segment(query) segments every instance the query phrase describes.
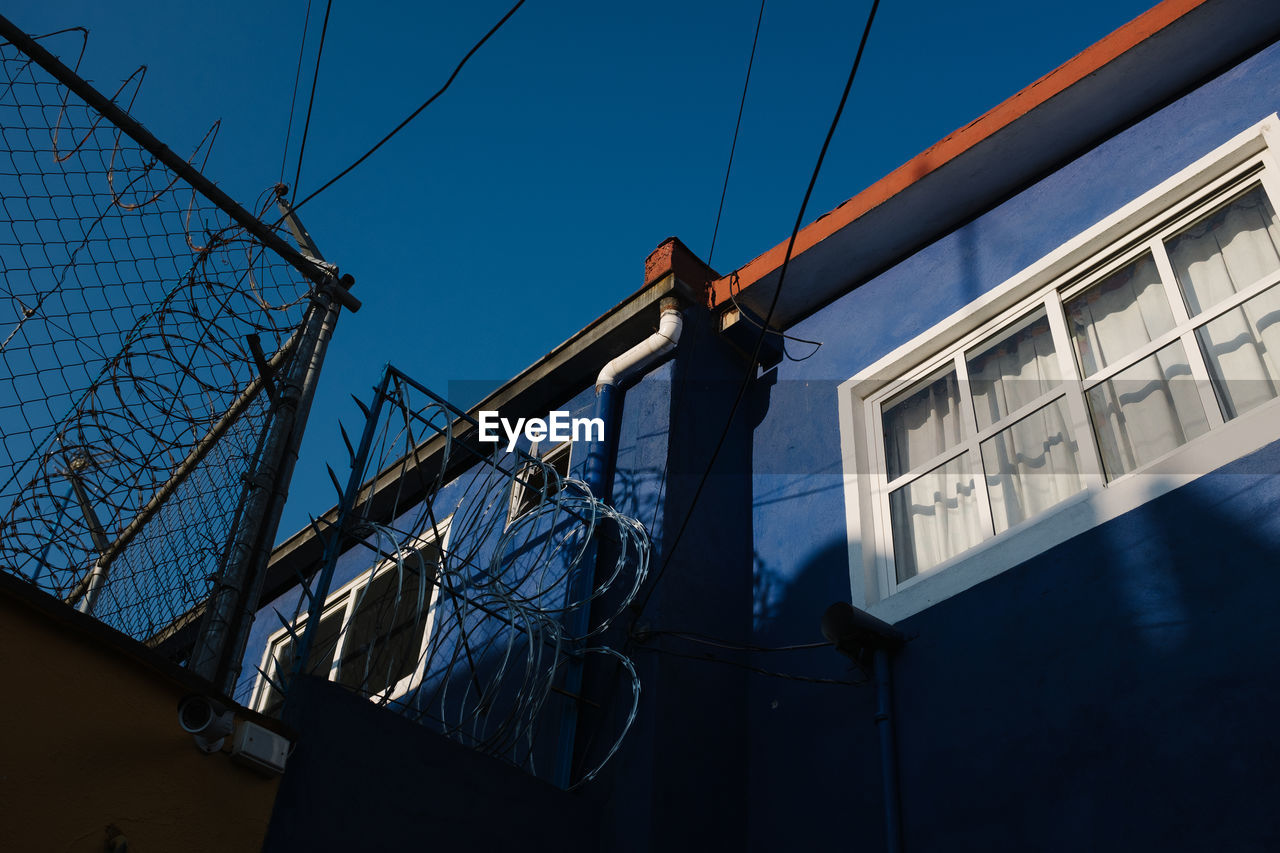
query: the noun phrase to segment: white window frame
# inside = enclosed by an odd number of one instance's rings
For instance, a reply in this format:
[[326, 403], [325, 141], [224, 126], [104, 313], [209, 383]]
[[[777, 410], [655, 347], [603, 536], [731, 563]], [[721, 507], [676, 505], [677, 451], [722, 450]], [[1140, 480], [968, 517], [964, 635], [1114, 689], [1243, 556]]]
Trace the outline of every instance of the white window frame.
[[[536, 463], [526, 462], [520, 466], [512, 483], [510, 503], [508, 509], [506, 527], [510, 527], [517, 519], [537, 508], [541, 500], [535, 500], [532, 506], [521, 511], [521, 507], [525, 502], [525, 496], [530, 487], [526, 485], [527, 473]], [[563, 489], [563, 480], [567, 479], [572, 467], [573, 441], [566, 441], [553, 445], [540, 453], [540, 443], [534, 443], [528, 454], [549, 467], [556, 463], [563, 455], [565, 474], [561, 477]]]
[[[363, 600], [358, 592], [387, 571], [397, 571], [397, 559], [386, 559], [377, 563], [330, 594], [326, 599], [321, 618], [340, 609], [344, 612], [327, 679], [331, 681], [336, 679], [348, 632], [358, 602]], [[436, 574], [431, 580], [430, 594], [425, 604], [425, 625], [415, 670], [387, 689], [368, 695], [369, 700], [379, 704], [395, 701], [417, 687], [423, 679], [428, 647], [432, 640], [435, 617], [440, 595], [439, 566], [438, 560]], [[292, 639], [288, 630], [282, 627], [268, 638], [256, 680], [250, 708], [263, 711], [272, 688], [262, 673], [268, 673], [273, 681], [281, 682], [275, 666], [277, 650], [286, 642]], [[415, 540], [409, 551], [415, 553], [428, 546], [436, 545], [442, 557], [447, 548], [452, 516], [436, 523], [435, 527]], [[291, 627], [300, 637], [308, 619], [303, 613]]]
[[[1053, 308], [1134, 258], [1151, 250], [1167, 288], [1177, 289], [1161, 241], [1225, 200], [1259, 184], [1280, 211], [1280, 118], [1274, 113], [837, 387], [851, 585], [853, 603], [890, 622], [905, 618], [1011, 568], [1076, 535], [1124, 513], [1280, 438], [1280, 399], [1270, 401], [1224, 423], [1194, 338], [1195, 330], [1280, 281], [1277, 273], [1189, 318], [1180, 292], [1168, 292], [1176, 328], [1083, 381], [1077, 381], [1074, 347], [1061, 347], [1067, 333], [1061, 311]], [[1080, 451], [1085, 489], [1054, 506], [899, 584], [894, 571], [880, 407], [889, 398], [954, 362], [960, 382], [966, 381], [966, 351], [1011, 326], [1042, 304], [1045, 308], [1067, 379], [1020, 411], [1037, 411], [1054, 398], [1065, 397]], [[1183, 341], [1210, 425], [1209, 431], [1145, 466], [1105, 482], [1083, 392], [1175, 340]], [[977, 433], [970, 405], [963, 439], [933, 463], [965, 452], [978, 453], [980, 441], [1006, 428], [1018, 418], [1007, 416], [995, 426]], [[974, 480], [984, 518], [991, 513], [979, 464]]]

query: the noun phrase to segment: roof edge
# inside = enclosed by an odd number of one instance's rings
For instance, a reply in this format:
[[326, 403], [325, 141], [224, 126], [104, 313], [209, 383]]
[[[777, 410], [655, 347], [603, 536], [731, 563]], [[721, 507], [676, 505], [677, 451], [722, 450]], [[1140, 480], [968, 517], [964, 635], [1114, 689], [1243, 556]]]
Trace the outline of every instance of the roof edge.
[[[953, 161], [1039, 107], [1097, 72], [1130, 50], [1212, 0], [1164, 0], [1157, 5], [1125, 24], [977, 118], [951, 133], [885, 176], [800, 230], [796, 238], [793, 259], [820, 243], [945, 165]], [[712, 306], [719, 306], [730, 301], [731, 288], [740, 291], [778, 271], [786, 255], [788, 238], [732, 272], [710, 282]]]

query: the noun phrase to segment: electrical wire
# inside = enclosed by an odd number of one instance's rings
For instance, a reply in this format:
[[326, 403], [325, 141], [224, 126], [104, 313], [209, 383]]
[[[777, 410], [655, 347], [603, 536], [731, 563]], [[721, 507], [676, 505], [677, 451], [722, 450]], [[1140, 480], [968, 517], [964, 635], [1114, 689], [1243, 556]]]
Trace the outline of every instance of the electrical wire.
[[743, 114], [762, 21], [765, 8], [766, 0], [761, 0], [755, 31], [746, 73], [736, 122], [719, 204], [707, 259], [707, 266], [713, 266], [712, 261], [726, 195]]
[[848, 686], [864, 686], [869, 683], [869, 679], [857, 680], [846, 680], [798, 675], [769, 670], [717, 657], [709, 653], [699, 655], [680, 652], [655, 646], [638, 646], [639, 650], [669, 655], [675, 657], [704, 662], [721, 664], [749, 671], [760, 675], [787, 680], [812, 683]]
[[701, 644], [729, 650], [762, 653], [807, 650], [830, 647], [834, 644], [828, 641], [768, 647], [751, 644], [739, 644], [695, 632], [656, 629], [638, 632], [634, 635], [638, 641], [643, 642], [657, 636], [672, 636]]
[[308, 0], [305, 14], [292, 94], [290, 102], [290, 111], [286, 129], [285, 140], [280, 173], [280, 183], [284, 182], [285, 173], [291, 139], [292, 125], [295, 113], [297, 93], [309, 27], [309, 20], [311, 9], [311, 0]]
[[[317, 85], [327, 30], [333, 0], [327, 0], [311, 87], [304, 129], [300, 146], [292, 198], [296, 198], [297, 190], [304, 158]], [[299, 205], [293, 205], [295, 210]]]
[[[740, 290], [738, 272], [730, 274], [729, 283], [729, 293], [730, 301], [743, 319], [766, 333], [771, 332], [783, 340], [782, 349], [783, 354], [789, 361], [798, 362], [811, 358], [825, 344], [821, 341], [806, 339], [785, 333], [775, 329], [771, 329], [759, 321], [750, 313], [742, 308], [737, 299], [737, 294]], [[807, 344], [813, 346], [813, 350], [801, 357], [793, 357], [785, 346], [787, 341]]]
[[639, 619], [666, 571], [687, 529], [694, 510], [726, 441], [736, 415], [754, 378], [764, 340], [778, 303], [794, 248], [810, 199], [831, 141], [837, 128], [866, 46], [880, 0], [873, 0], [862, 35], [840, 100], [823, 143], [790, 236], [772, 299], [754, 348], [751, 360], [718, 440], [670, 547], [652, 581], [648, 586], [636, 612], [635, 621]]
[[398, 133], [445, 92], [452, 84], [462, 69], [471, 58], [514, 14], [524, 4], [525, 0], [518, 0], [507, 13], [472, 47], [457, 65], [444, 84], [423, 103], [360, 157], [303, 199], [292, 206], [295, 211], [336, 183], [363, 163], [381, 147]]

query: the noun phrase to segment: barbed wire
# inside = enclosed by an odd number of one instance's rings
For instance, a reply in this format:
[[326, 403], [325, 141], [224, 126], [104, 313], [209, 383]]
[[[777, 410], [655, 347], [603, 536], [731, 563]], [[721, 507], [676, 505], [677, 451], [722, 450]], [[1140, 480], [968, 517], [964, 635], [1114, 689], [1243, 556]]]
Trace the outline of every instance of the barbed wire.
[[[367, 455], [352, 451], [360, 482], [374, 479], [393, 495], [381, 502], [363, 498], [341, 529], [323, 529], [324, 535], [357, 540], [341, 559], [347, 575], [336, 578], [325, 603], [309, 578], [291, 613], [277, 614], [282, 627], [257, 674], [275, 694], [260, 705], [277, 708], [301, 630], [317, 631], [305, 671], [337, 681], [476, 750], [505, 759], [538, 775], [550, 772], [565, 702], [579, 702], [560, 687], [567, 664], [590, 657], [609, 660], [625, 674], [623, 693], [609, 701], [617, 731], [599, 739], [605, 746], [583, 759], [574, 786], [591, 780], [614, 754], [635, 717], [641, 685], [631, 660], [599, 639], [634, 598], [648, 571], [650, 541], [644, 526], [595, 498], [583, 481], [566, 475], [545, 459], [475, 444], [465, 414], [396, 374], [381, 408]], [[574, 599], [570, 577], [590, 566], [598, 575], [594, 589]], [[580, 637], [566, 632], [571, 612], [589, 608], [588, 630]], [[332, 623], [302, 624], [310, 602], [310, 611], [331, 614]], [[254, 679], [242, 681], [239, 699], [249, 702]]]
[[[248, 472], [252, 471], [272, 408], [249, 342], [254, 335], [276, 369], [284, 369], [312, 287], [306, 277], [71, 90], [15, 44], [0, 41], [0, 570], [19, 576], [142, 641], [157, 637], [204, 601], [225, 552]], [[145, 66], [128, 76], [112, 99], [128, 109], [145, 77]], [[192, 152], [191, 162], [205, 161], [218, 132], [215, 123]], [[265, 193], [258, 206], [259, 216], [275, 198]]]

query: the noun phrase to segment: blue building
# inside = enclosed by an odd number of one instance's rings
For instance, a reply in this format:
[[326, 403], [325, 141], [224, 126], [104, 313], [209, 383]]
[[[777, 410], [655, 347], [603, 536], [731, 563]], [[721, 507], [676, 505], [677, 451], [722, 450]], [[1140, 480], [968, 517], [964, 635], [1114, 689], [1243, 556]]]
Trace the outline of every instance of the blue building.
[[[314, 679], [303, 684], [291, 721], [300, 737], [279, 795], [268, 849], [300, 849], [323, 838], [388, 849], [417, 842], [593, 850], [885, 848], [898, 825], [905, 850], [1272, 850], [1280, 846], [1278, 708], [1280, 470], [1280, 6], [1258, 0], [1167, 0], [801, 231], [780, 284], [787, 242], [724, 276], [669, 239], [646, 261], [645, 287], [478, 405], [511, 418], [596, 413], [600, 370], [666, 324], [662, 305], [681, 318], [677, 343], [613, 385], [607, 441], [527, 446], [542, 501], [562, 475], [602, 486], [619, 512], [643, 522], [653, 546], [648, 575], [598, 641], [626, 654], [641, 685], [634, 723], [598, 776], [571, 792], [463, 748]], [[540, 708], [560, 737], [525, 751], [544, 769], [567, 749], [578, 778], [632, 706], [614, 664], [593, 663]], [[267, 711], [277, 702], [264, 671], [291, 636], [276, 616], [299, 600], [296, 579], [322, 562], [323, 537], [307, 529], [279, 547], [244, 669], [242, 698]], [[892, 655], [891, 706], [885, 707], [866, 666], [819, 645], [822, 612], [839, 600], [890, 624], [907, 639]], [[354, 546], [339, 561], [318, 635], [356, 634], [359, 590], [378, 581], [375, 562]], [[466, 478], [428, 442], [421, 456], [375, 474], [360, 504], [376, 516], [378, 496], [430, 469], [443, 496]], [[390, 704], [430, 681], [429, 667], [390, 668], [363, 692]], [[400, 646], [402, 661], [421, 662], [439, 628], [415, 615]], [[439, 514], [415, 553], [434, 566], [458, 529]], [[540, 501], [512, 488], [496, 536]], [[760, 365], [751, 364], [761, 318], [772, 315]], [[884, 756], [876, 719], [891, 715], [895, 738]], [[324, 668], [341, 682], [340, 651]]]

